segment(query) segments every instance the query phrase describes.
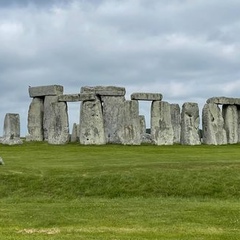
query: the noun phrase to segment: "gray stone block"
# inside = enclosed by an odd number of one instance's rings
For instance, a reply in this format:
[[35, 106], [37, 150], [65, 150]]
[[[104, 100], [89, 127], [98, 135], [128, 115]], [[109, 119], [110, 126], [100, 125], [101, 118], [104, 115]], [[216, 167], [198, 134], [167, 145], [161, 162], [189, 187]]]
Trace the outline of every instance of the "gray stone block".
[[236, 98], [220, 97], [212, 97], [214, 98], [209, 98], [207, 101], [207, 103], [212, 103], [222, 105], [240, 105], [240, 98]]
[[29, 96], [33, 98], [34, 97], [51, 96], [57, 96], [63, 94], [63, 86], [57, 85], [51, 85], [47, 86], [41, 86], [33, 87], [29, 87]]
[[3, 137], [6, 139], [9, 139], [20, 138], [20, 118], [19, 114], [13, 113], [8, 113], [5, 115], [4, 124], [4, 133]]
[[223, 118], [221, 109], [216, 105], [218, 104], [210, 103], [209, 104], [205, 104], [202, 113], [203, 134], [203, 142], [204, 144], [213, 145], [218, 145], [227, 144], [227, 139], [226, 132], [224, 128], [224, 120]]
[[72, 130], [71, 139], [70, 141], [73, 142], [79, 142], [80, 140], [79, 139], [80, 129], [80, 125], [75, 123], [74, 122]]
[[98, 86], [92, 87], [86, 86], [81, 88], [81, 93], [93, 93], [100, 96], [125, 96], [126, 92], [125, 88], [121, 87], [109, 86]]
[[61, 95], [58, 97], [58, 101], [61, 102], [71, 102], [88, 101], [94, 101], [96, 99], [96, 95], [95, 94], [87, 93], [83, 93], [81, 94], [69, 94]]
[[171, 121], [171, 111], [170, 104], [166, 102], [162, 101], [154, 101], [152, 102], [151, 111], [151, 131], [152, 139], [156, 145], [172, 145], [173, 143], [174, 134], [173, 133], [173, 129]]
[[184, 103], [182, 107], [181, 120], [181, 138], [180, 140], [182, 145], [200, 145], [201, 143], [199, 133], [199, 126], [200, 122], [199, 113], [199, 108], [197, 103], [193, 103], [187, 102], [189, 103]]
[[177, 104], [172, 104], [170, 105], [171, 111], [171, 120], [173, 129], [174, 139], [173, 137], [173, 142], [178, 144], [179, 142], [180, 144], [181, 127], [181, 117], [180, 106]]
[[134, 93], [132, 94], [131, 95], [131, 99], [134, 100], [152, 101], [161, 101], [162, 99], [162, 94], [156, 93]]

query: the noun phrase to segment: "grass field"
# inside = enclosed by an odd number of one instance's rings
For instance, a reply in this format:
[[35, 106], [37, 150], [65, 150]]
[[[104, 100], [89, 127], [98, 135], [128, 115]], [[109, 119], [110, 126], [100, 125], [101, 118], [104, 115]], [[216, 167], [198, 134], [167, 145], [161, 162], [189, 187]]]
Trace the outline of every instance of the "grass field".
[[32, 142], [17, 146], [8, 146], [0, 145], [0, 155], [6, 164], [0, 167], [0, 239], [7, 240], [33, 240], [54, 239], [58, 240], [73, 239], [130, 239], [212, 239], [240, 239], [240, 145], [216, 146], [125, 146], [117, 145], [95, 146], [81, 146], [77, 144], [70, 144], [63, 146], [53, 146], [46, 143], [36, 143]]

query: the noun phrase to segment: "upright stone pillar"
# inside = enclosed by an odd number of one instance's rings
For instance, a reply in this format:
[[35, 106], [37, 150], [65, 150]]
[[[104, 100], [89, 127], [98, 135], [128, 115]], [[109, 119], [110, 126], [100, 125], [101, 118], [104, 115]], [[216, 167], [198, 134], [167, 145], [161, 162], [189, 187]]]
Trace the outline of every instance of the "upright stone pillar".
[[141, 134], [143, 137], [146, 133], [146, 123], [145, 116], [144, 115], [140, 115], [139, 117], [140, 123]]
[[203, 134], [203, 142], [204, 144], [213, 145], [218, 145], [227, 144], [227, 139], [226, 132], [224, 128], [224, 120], [223, 118], [221, 109], [219, 108], [217, 104], [211, 103], [207, 103], [209, 104], [205, 104], [202, 113]]
[[73, 142], [79, 142], [79, 137], [80, 125], [75, 123], [74, 122], [72, 130], [71, 139], [70, 141]]
[[173, 142], [178, 144], [179, 142], [180, 144], [181, 125], [181, 119], [180, 106], [177, 104], [172, 104], [170, 105], [171, 109], [171, 119], [173, 130], [174, 135]]
[[199, 110], [198, 105], [197, 103], [193, 103], [187, 102], [189, 103], [184, 103], [182, 107], [181, 120], [181, 144], [188, 145], [200, 145], [201, 143], [199, 133], [199, 126], [200, 122], [199, 115]]
[[99, 98], [97, 96], [95, 101], [83, 101], [81, 105], [80, 122], [80, 143], [86, 145], [101, 145], [106, 144], [106, 140], [105, 136], [103, 119], [102, 110], [102, 106]]
[[31, 141], [43, 141], [43, 113], [44, 111], [43, 98], [34, 97], [29, 107], [28, 116], [28, 131], [29, 135], [27, 136], [26, 140]]
[[142, 141], [141, 128], [139, 116], [139, 105], [137, 100], [132, 100], [130, 101], [125, 101], [124, 105], [124, 109], [123, 116], [124, 117], [123, 121], [123, 125], [122, 132], [119, 134], [120, 138], [122, 144], [127, 145], [140, 145]]
[[171, 111], [170, 104], [166, 102], [160, 101], [154, 101], [152, 102], [151, 111], [151, 131], [152, 139], [156, 145], [172, 145], [173, 143], [173, 137], [174, 137], [172, 124], [171, 121]]
[[236, 105], [223, 105], [223, 110], [224, 126], [226, 131], [227, 137], [227, 142], [230, 144], [234, 144], [238, 142], [238, 113]]
[[51, 144], [65, 144], [69, 142], [69, 126], [67, 108], [67, 103], [65, 102], [55, 102], [51, 103], [51, 114], [48, 115], [49, 119], [48, 138], [48, 143]]

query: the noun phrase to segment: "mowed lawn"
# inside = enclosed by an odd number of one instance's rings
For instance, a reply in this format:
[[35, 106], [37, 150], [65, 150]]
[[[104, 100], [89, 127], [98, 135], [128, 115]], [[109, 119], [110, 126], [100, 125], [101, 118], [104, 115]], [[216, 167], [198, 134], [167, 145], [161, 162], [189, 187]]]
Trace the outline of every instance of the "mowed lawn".
[[6, 164], [0, 167], [0, 239], [7, 240], [33, 240], [54, 239], [58, 240], [73, 239], [172, 239], [228, 239], [240, 239], [240, 145], [214, 146], [183, 146], [179, 145], [169, 146], [127, 146], [117, 145], [95, 146], [81, 146], [77, 144], [70, 144], [63, 146], [55, 146], [44, 143], [29, 142], [18, 146], [10, 146], [0, 145], [0, 155]]

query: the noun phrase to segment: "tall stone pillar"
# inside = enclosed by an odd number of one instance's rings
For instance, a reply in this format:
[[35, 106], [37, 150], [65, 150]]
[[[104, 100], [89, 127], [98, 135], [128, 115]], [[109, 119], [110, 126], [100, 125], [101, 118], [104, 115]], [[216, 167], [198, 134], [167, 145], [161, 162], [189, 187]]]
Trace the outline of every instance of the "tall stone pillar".
[[199, 126], [200, 122], [199, 113], [199, 108], [197, 103], [193, 103], [187, 102], [189, 103], [184, 103], [182, 107], [181, 120], [181, 144], [186, 145], [200, 145], [201, 143], [199, 133]]
[[226, 132], [224, 128], [224, 120], [223, 118], [221, 109], [219, 108], [217, 104], [211, 103], [207, 103], [209, 104], [205, 104], [202, 113], [203, 134], [203, 143], [205, 144], [214, 145], [218, 145], [227, 144], [227, 139]]
[[230, 144], [234, 144], [238, 142], [238, 115], [237, 106], [235, 105], [223, 105], [223, 113], [224, 123], [224, 127], [226, 131], [227, 137], [227, 142]]
[[173, 130], [174, 135], [173, 142], [177, 144], [180, 143], [181, 126], [181, 119], [180, 106], [177, 104], [172, 104], [170, 105], [171, 109], [171, 119]]
[[171, 111], [170, 104], [166, 102], [162, 101], [154, 101], [152, 102], [151, 111], [151, 131], [152, 139], [156, 145], [172, 145], [173, 143], [173, 139], [174, 137], [172, 124], [171, 119]]
[[103, 118], [101, 101], [97, 96], [95, 101], [83, 101], [81, 105], [80, 122], [80, 143], [86, 145], [101, 145], [106, 144], [106, 140], [105, 136]]

